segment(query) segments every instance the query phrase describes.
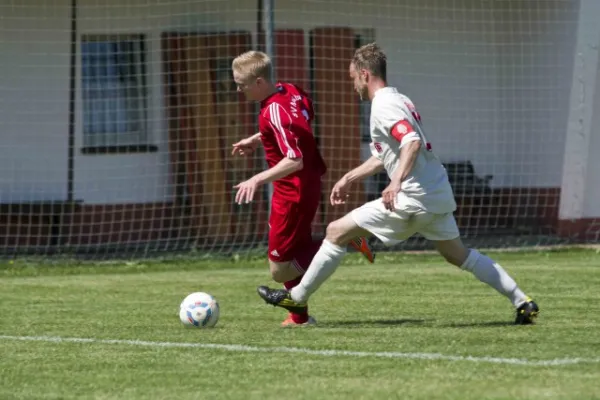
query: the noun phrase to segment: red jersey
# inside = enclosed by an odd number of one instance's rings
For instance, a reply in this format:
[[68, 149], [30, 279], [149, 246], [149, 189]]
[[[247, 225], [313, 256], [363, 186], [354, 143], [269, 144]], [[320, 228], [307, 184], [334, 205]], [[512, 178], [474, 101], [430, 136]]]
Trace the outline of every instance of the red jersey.
[[303, 158], [303, 169], [273, 182], [274, 196], [297, 202], [309, 192], [320, 187], [320, 178], [326, 171], [326, 165], [320, 153], [310, 124], [314, 116], [312, 101], [302, 90], [293, 84], [285, 83], [278, 83], [276, 92], [261, 102], [261, 110], [259, 116], [259, 129], [267, 163], [270, 169], [285, 157], [293, 159]]

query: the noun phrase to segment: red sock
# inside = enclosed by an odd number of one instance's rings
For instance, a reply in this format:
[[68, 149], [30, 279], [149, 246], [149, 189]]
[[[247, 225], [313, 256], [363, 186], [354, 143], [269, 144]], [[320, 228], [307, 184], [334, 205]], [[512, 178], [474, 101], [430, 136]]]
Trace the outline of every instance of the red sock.
[[[300, 324], [307, 322], [309, 317], [308, 310], [308, 305], [304, 310], [304, 311], [300, 313], [296, 313], [290, 312], [289, 314], [291, 318], [295, 323]], [[302, 280], [302, 274], [300, 276], [292, 280], [285, 282], [284, 285], [288, 291], [297, 285]]]
[[290, 290], [294, 287], [299, 284], [301, 280], [303, 275], [301, 275], [296, 278], [292, 280], [288, 281], [284, 283], [285, 288], [289, 291]]
[[[306, 248], [302, 254], [297, 257], [295, 261], [296, 265], [304, 271], [308, 268], [314, 256], [320, 248], [322, 241], [313, 242]], [[290, 312], [290, 316], [295, 323], [303, 323], [307, 322], [309, 317], [308, 310], [308, 305], [303, 312], [299, 313], [294, 313]], [[291, 290], [291, 289], [299, 284], [301, 280], [304, 273], [303, 274], [292, 280], [285, 282], [284, 285], [287, 290]]]

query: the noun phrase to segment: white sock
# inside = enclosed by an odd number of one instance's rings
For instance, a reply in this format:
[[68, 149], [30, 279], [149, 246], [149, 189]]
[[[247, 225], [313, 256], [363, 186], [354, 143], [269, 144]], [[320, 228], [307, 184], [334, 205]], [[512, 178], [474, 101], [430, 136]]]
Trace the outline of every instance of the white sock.
[[324, 240], [320, 248], [313, 258], [310, 265], [299, 284], [290, 290], [290, 297], [296, 302], [301, 303], [305, 303], [312, 294], [333, 274], [339, 265], [347, 250], [326, 240]]
[[488, 257], [479, 253], [477, 250], [471, 249], [469, 255], [461, 267], [463, 269], [472, 272], [480, 281], [489, 285], [508, 298], [516, 308], [526, 301], [527, 297], [518, 287], [516, 283], [506, 272], [501, 266]]

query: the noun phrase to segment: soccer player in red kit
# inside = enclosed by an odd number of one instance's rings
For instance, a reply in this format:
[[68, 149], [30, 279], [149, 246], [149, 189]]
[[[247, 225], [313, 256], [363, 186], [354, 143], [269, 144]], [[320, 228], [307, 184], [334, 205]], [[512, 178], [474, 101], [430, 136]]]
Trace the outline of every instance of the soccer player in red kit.
[[[321, 179], [327, 169], [318, 148], [311, 126], [314, 115], [312, 100], [298, 87], [289, 83], [274, 84], [270, 79], [272, 66], [270, 58], [263, 52], [249, 51], [235, 58], [232, 63], [233, 77], [239, 91], [244, 92], [248, 100], [260, 101], [259, 133], [233, 144], [232, 154], [249, 155], [262, 144], [265, 152], [268, 169], [235, 186], [237, 190], [235, 201], [239, 204], [251, 202], [260, 186], [272, 182], [274, 191], [271, 203], [268, 255], [271, 275], [275, 281], [283, 284], [289, 290], [298, 284], [320, 246], [320, 242], [313, 242], [311, 225], [321, 201]], [[308, 313], [308, 307], [291, 308], [289, 315], [281, 326], [313, 325], [315, 321]], [[371, 263], [375, 260], [365, 238], [357, 238], [350, 244], [363, 253]]]

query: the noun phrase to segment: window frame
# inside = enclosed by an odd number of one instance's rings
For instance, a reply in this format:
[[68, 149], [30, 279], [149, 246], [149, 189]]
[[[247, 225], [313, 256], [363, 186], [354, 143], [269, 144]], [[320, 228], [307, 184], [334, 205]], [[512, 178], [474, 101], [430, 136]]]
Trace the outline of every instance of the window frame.
[[[149, 124], [148, 106], [149, 102], [148, 69], [148, 43], [146, 34], [138, 33], [125, 33], [97, 34], [81, 34], [78, 47], [79, 57], [78, 82], [81, 110], [80, 114], [82, 121], [80, 125], [81, 129], [82, 145], [80, 151], [84, 155], [107, 154], [151, 153], [158, 151], [158, 147], [151, 143], [152, 136]], [[136, 49], [133, 55], [136, 81], [136, 88], [140, 110], [141, 127], [137, 134], [139, 138], [136, 143], [127, 143], [119, 144], [117, 140], [110, 140], [117, 137], [118, 133], [107, 132], [100, 134], [104, 136], [103, 144], [91, 143], [86, 134], [83, 121], [84, 117], [84, 44], [95, 42], [117, 42], [133, 41], [137, 42]]]

